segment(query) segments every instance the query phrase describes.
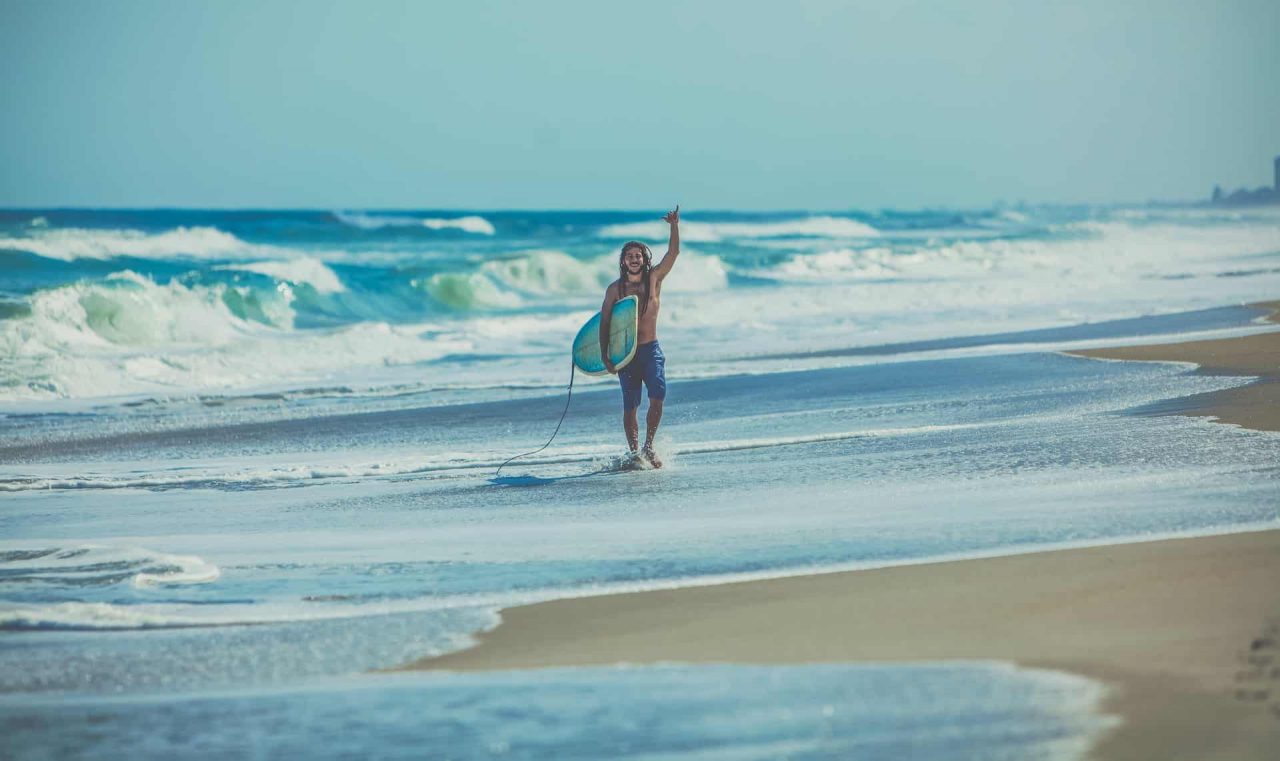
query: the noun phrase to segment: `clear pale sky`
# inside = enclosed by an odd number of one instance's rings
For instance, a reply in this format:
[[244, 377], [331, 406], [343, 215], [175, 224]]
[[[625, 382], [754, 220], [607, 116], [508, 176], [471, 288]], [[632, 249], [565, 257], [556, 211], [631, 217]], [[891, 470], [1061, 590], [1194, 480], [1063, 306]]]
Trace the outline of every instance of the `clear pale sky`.
[[974, 207], [1001, 201], [1058, 202], [1204, 198], [1216, 182], [1228, 187], [1268, 185], [1280, 140], [1280, 4], [1273, 0], [1188, 2], [673, 2], [317, 2], [0, 0], [0, 206], [134, 206], [352, 208], [660, 208], [679, 201], [688, 209], [808, 209]]

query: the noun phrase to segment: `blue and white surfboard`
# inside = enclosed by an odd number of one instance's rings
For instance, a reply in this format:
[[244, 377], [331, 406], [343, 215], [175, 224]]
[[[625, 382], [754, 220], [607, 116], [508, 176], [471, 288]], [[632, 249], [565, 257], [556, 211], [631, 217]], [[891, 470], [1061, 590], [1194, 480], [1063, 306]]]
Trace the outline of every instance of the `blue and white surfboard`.
[[[638, 297], [628, 296], [616, 302], [612, 309], [609, 340], [609, 357], [617, 368], [625, 367], [634, 357], [638, 341]], [[600, 331], [601, 315], [598, 311], [579, 331], [573, 343], [573, 361], [576, 367], [585, 374], [598, 376], [607, 374], [600, 350]]]

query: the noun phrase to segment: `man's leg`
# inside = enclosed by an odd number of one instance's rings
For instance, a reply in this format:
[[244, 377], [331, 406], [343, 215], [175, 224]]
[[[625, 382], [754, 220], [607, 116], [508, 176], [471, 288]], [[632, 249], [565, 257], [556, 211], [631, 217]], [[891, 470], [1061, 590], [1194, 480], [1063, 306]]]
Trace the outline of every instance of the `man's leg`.
[[646, 437], [643, 454], [655, 468], [661, 468], [663, 464], [653, 449], [657, 431], [661, 421], [666, 390], [665, 371], [665, 357], [656, 341], [652, 346], [651, 353], [645, 369], [644, 384], [648, 392], [649, 402]]
[[618, 375], [622, 392], [624, 413], [623, 414], [623, 427], [629, 450], [634, 454], [638, 449], [638, 411], [641, 401], [641, 391], [642, 377], [636, 373], [633, 367], [629, 366], [621, 371]]
[[634, 454], [638, 448], [638, 407], [629, 408], [624, 410], [623, 421], [623, 426], [629, 449]]
[[647, 416], [647, 423], [646, 442], [642, 451], [644, 456], [654, 468], [662, 468], [663, 464], [653, 447], [657, 430], [661, 420], [663, 408], [663, 400], [650, 398]]
[[645, 450], [651, 450], [659, 426], [661, 421], [663, 409], [663, 400], [650, 398], [647, 416], [647, 428], [645, 446]]

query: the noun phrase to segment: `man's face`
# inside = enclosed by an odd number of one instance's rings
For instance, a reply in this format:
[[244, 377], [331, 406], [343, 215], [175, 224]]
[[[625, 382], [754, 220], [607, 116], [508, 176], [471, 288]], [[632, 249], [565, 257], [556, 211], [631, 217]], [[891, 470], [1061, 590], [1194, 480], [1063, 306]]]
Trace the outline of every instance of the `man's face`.
[[627, 270], [631, 274], [638, 274], [643, 270], [644, 262], [643, 252], [639, 249], [634, 247], [626, 250], [623, 255], [623, 263]]

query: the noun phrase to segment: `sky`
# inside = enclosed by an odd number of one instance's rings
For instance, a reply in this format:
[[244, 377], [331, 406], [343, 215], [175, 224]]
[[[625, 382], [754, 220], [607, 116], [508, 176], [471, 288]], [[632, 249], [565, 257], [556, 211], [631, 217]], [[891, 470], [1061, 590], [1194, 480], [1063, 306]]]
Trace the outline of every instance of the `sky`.
[[698, 2], [366, 2], [0, 0], [0, 206], [521, 209], [738, 209], [819, 210], [988, 206], [993, 203], [1125, 202], [1205, 199], [1212, 188], [1269, 185], [1280, 142], [1280, 4], [1272, 1], [1152, 2]]

